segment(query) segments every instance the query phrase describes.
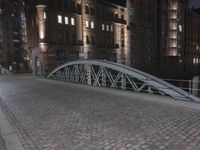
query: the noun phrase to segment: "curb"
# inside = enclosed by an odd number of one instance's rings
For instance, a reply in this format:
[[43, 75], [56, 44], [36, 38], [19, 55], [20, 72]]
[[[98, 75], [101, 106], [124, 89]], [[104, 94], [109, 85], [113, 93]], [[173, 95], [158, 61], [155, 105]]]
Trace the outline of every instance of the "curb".
[[[2, 137], [2, 141], [4, 145], [3, 148], [3, 150], [24, 150], [24, 149], [18, 138], [16, 133], [14, 131], [8, 120], [5, 115], [0, 105], [0, 135], [1, 133], [0, 138]], [[2, 99], [1, 95], [0, 98], [1, 99]]]

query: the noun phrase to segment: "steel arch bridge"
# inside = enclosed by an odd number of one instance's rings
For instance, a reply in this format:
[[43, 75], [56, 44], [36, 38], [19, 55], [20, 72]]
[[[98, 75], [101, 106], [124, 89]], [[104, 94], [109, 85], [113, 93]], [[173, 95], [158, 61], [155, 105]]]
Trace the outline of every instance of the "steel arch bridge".
[[2, 67], [0, 67], [0, 75], [10, 74], [11, 72], [8, 70]]
[[92, 85], [102, 87], [115, 88], [117, 89], [128, 90], [136, 92], [143, 92], [163, 95], [170, 96], [176, 99], [200, 102], [200, 99], [180, 89], [175, 86], [164, 81], [156, 77], [138, 70], [133, 68], [112, 62], [100, 60], [79, 60], [64, 64], [57, 68], [48, 75], [48, 79], [61, 80], [68, 81], [76, 83]]

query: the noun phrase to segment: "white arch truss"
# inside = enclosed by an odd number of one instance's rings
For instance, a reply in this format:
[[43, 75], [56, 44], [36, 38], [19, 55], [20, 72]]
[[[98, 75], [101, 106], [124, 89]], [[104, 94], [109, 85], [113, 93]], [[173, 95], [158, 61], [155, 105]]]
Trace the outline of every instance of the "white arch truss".
[[156, 77], [138, 70], [133, 68], [112, 62], [100, 60], [79, 60], [64, 64], [57, 68], [48, 75], [48, 79], [52, 79], [63, 80], [72, 82], [76, 83], [92, 85], [102, 87], [106, 87], [132, 91], [139, 92], [143, 92], [170, 96], [176, 99], [185, 100], [189, 100], [197, 102], [200, 102], [200, 99], [184, 91], [179, 88], [160, 79]]
[[2, 67], [0, 67], [0, 75], [10, 74], [11, 72], [8, 70]]

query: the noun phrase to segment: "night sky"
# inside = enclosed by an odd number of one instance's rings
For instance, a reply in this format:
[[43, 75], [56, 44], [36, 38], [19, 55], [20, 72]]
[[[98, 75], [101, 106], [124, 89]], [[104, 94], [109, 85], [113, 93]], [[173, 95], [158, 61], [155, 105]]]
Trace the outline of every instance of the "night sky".
[[[200, 9], [200, 0], [190, 0], [190, 7], [198, 8], [199, 7]], [[103, 0], [106, 1], [118, 4], [123, 6], [127, 5], [125, 3], [125, 0]], [[10, 0], [0, 0], [0, 4], [2, 1], [6, 2]]]
[[124, 6], [125, 8], [126, 4], [126, 0], [102, 0], [105, 1], [117, 4], [118, 5]]
[[190, 7], [192, 7], [196, 8], [200, 7], [200, 0], [190, 0]]
[[[200, 0], [190, 0], [190, 7], [198, 8], [199, 7], [200, 9]], [[105, 0], [113, 3], [116, 3], [122, 5], [122, 6], [125, 5], [125, 0]]]

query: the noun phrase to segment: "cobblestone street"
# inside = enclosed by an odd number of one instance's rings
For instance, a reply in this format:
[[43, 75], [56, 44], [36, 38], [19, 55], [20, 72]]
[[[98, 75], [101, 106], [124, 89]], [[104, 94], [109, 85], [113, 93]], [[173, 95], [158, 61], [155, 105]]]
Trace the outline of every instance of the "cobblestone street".
[[200, 150], [200, 114], [197, 110], [185, 109], [179, 107], [144, 101], [137, 98], [129, 98], [125, 96], [116, 95], [108, 91], [106, 92], [98, 91], [98, 88], [94, 88], [76, 84], [64, 83], [33, 78], [30, 76], [14, 76], [4, 77], [0, 77], [0, 94], [3, 98], [0, 98], [0, 105], [22, 144], [25, 150], [160, 150], [164, 149], [171, 150]]
[[1, 136], [1, 131], [0, 133], [0, 150], [5, 150], [4, 142]]

